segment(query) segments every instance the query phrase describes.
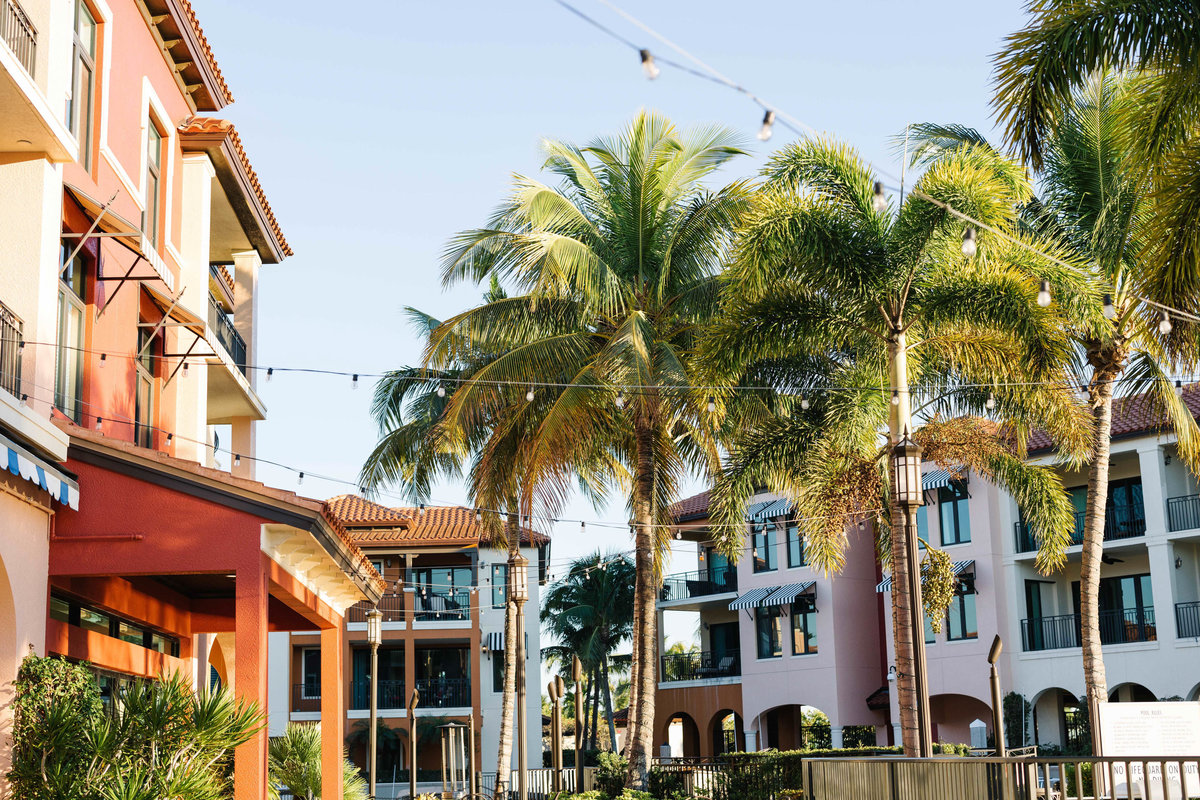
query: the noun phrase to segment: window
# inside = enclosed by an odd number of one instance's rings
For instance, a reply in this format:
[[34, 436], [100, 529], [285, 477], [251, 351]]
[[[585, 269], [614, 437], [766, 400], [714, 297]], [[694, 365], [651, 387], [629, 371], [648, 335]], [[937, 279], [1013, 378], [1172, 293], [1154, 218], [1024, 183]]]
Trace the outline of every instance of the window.
[[492, 607], [497, 609], [505, 607], [507, 599], [507, 564], [493, 564], [491, 576], [492, 592]]
[[792, 629], [792, 655], [808, 655], [817, 653], [817, 612], [811, 597], [802, 597], [793, 602], [791, 607]]
[[499, 693], [503, 691], [504, 687], [504, 678], [505, 656], [502, 651], [496, 651], [491, 653], [493, 681], [493, 691]]
[[938, 490], [939, 502], [939, 513], [941, 528], [941, 542], [943, 546], [971, 542], [968, 512], [968, 496], [966, 484], [956, 480], [947, 487], [943, 487]]
[[151, 336], [151, 329], [139, 327], [138, 334], [139, 353], [135, 367], [135, 413], [134, 440], [137, 445], [148, 448], [153, 447], [154, 433], [154, 416], [157, 397], [156, 369], [159, 362], [158, 343], [157, 337]]
[[79, 144], [80, 160], [85, 170], [90, 170], [91, 134], [93, 123], [93, 104], [96, 67], [95, 63], [97, 30], [96, 20], [84, 0], [75, 0], [72, 72], [71, 87], [66, 106], [66, 120], [69, 128]]
[[918, 545], [919, 549], [924, 549], [929, 536], [928, 527], [928, 511], [927, 507], [923, 505], [918, 508], [917, 517], [917, 525]]
[[932, 617], [926, 612], [924, 622], [924, 640], [926, 644], [932, 644], [936, 642], [936, 636], [932, 626]]
[[371, 559], [372, 566], [381, 577], [385, 577], [384, 566], [384, 559]]
[[180, 642], [178, 638], [156, 632], [138, 623], [130, 621], [64, 596], [50, 595], [50, 618], [89, 631], [114, 638], [178, 658], [180, 651]]
[[754, 572], [774, 571], [776, 567], [774, 526], [760, 523], [753, 528], [752, 543]]
[[959, 579], [955, 593], [947, 610], [947, 640], [951, 641], [973, 639], [978, 637], [974, 583], [965, 576]]
[[788, 568], [794, 568], [806, 566], [804, 547], [804, 539], [796, 520], [790, 519], [786, 524], [785, 532], [788, 557]]
[[145, 188], [145, 209], [142, 222], [143, 232], [154, 249], [158, 249], [160, 229], [161, 181], [163, 137], [152, 119], [147, 123], [147, 142]]
[[773, 658], [782, 656], [781, 639], [781, 625], [779, 616], [775, 608], [758, 607], [755, 611], [757, 652], [759, 658]]
[[81, 247], [68, 264], [66, 260], [75, 248], [75, 240], [66, 240], [63, 245], [63, 262], [60, 274], [57, 315], [58, 333], [56, 356], [55, 406], [77, 423], [82, 424], [81, 392], [82, 384], [82, 353], [84, 345], [85, 321], [85, 275], [89, 257]]
[[301, 676], [302, 688], [302, 698], [315, 699], [320, 697], [321, 675], [321, 661], [319, 648], [304, 648], [302, 652]]

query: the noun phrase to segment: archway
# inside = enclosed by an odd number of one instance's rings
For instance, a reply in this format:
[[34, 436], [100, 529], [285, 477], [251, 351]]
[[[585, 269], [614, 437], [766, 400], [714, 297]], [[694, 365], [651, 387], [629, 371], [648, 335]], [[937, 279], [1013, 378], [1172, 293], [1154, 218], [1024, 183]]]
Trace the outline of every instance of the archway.
[[1200, 700], [1200, 684], [1195, 685], [1187, 695], [1186, 699], [1190, 701], [1196, 701]]
[[671, 757], [700, 757], [700, 734], [698, 725], [690, 715], [684, 712], [676, 712], [667, 720], [661, 733], [660, 745], [669, 745]]
[[972, 745], [971, 732], [971, 723], [977, 720], [984, 720], [990, 735], [992, 715], [990, 706], [975, 697], [958, 694], [938, 694], [930, 697], [930, 708], [933, 737], [934, 741]]
[[1090, 737], [1086, 716], [1086, 704], [1070, 691], [1059, 687], [1051, 687], [1037, 694], [1032, 701], [1032, 720], [1033, 742], [1037, 744], [1050, 744], [1062, 747], [1069, 752], [1080, 752], [1086, 745]]
[[1118, 685], [1109, 690], [1109, 702], [1154, 702], [1158, 699], [1152, 691], [1143, 685], [1133, 682], [1128, 682]]
[[725, 753], [741, 751], [744, 747], [744, 728], [743, 721], [740, 715], [731, 709], [722, 709], [714, 714], [708, 725], [708, 739], [711, 745], [713, 755], [720, 755]]
[[229, 686], [230, 662], [219, 637], [215, 637], [208, 653], [209, 675], [209, 684], [211, 688]]
[[826, 749], [832, 746], [832, 734], [829, 717], [818, 708], [799, 704], [787, 704], [774, 707], [761, 713], [759, 717], [759, 749], [774, 748], [779, 750]]

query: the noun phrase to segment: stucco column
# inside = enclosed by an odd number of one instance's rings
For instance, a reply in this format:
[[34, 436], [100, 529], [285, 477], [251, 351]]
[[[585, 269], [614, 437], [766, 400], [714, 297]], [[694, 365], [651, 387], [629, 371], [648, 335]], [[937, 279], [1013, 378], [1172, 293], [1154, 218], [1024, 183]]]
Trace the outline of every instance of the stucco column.
[[[203, 320], [207, 320], [209, 312], [209, 271], [212, 184], [216, 173], [207, 154], [189, 154], [182, 158], [182, 207], [180, 237], [180, 253], [183, 257], [179, 285], [182, 306]], [[174, 455], [203, 464], [209, 463], [207, 449], [202, 443], [207, 440], [207, 371], [198, 361], [193, 361], [186, 381], [178, 373], [172, 384], [175, 388]], [[170, 351], [183, 352], [192, 344], [193, 334], [182, 329], [168, 329], [171, 342], [168, 346]], [[176, 364], [168, 360], [165, 365], [168, 373]], [[196, 351], [207, 352], [207, 347], [199, 346]]]
[[[258, 364], [257, 353], [257, 328], [256, 324], [257, 306], [257, 281], [262, 261], [256, 250], [233, 253], [235, 286], [234, 297], [234, 327], [245, 342], [247, 354], [247, 365], [254, 365]], [[247, 370], [247, 378], [251, 386], [256, 388], [257, 370]]]
[[344, 740], [344, 724], [345, 708], [343, 700], [344, 679], [342, 666], [343, 652], [343, 626], [322, 629], [320, 633], [321, 673], [321, 772], [322, 800], [342, 800], [342, 771]]
[[[1173, 544], [1167, 541], [1148, 543], [1147, 550], [1151, 578], [1151, 582], [1157, 638], [1159, 642], [1169, 641], [1176, 634], [1175, 615], [1175, 599], [1174, 580], [1176, 571], [1174, 565], [1175, 554]], [[1181, 681], [1181, 688], [1177, 691], [1165, 691], [1161, 696], [1176, 694], [1185, 695], [1192, 685], [1191, 681]]]
[[250, 479], [254, 479], [256, 462], [254, 458], [256, 451], [256, 442], [255, 421], [246, 417], [235, 417], [231, 423], [231, 443], [229, 448], [232, 452], [241, 456], [240, 464], [235, 464], [230, 455], [231, 474]]
[[831, 744], [832, 748], [839, 748], [843, 747], [843, 727], [839, 726], [831, 726]]
[[1166, 499], [1164, 495], [1165, 477], [1163, 449], [1155, 443], [1139, 446], [1137, 453], [1142, 483], [1142, 488], [1147, 538], [1163, 536], [1167, 533], [1166, 514]]
[[[242, 699], [257, 703], [262, 711], [267, 712], [268, 641], [268, 597], [267, 578], [259, 563], [242, 565], [236, 570], [235, 587], [235, 646], [234, 667], [236, 692]], [[266, 800], [268, 731], [264, 727], [249, 741], [238, 747], [235, 753], [234, 778], [234, 796], [236, 800]]]

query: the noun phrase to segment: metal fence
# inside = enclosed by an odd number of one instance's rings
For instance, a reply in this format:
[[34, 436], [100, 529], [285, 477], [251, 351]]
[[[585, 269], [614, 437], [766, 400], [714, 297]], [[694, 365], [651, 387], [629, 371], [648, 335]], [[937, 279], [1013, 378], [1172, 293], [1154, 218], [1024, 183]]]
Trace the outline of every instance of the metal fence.
[[[1103, 539], [1109, 541], [1138, 537], [1145, 534], [1146, 526], [1144, 506], [1138, 501], [1127, 505], [1111, 505], [1106, 508]], [[1032, 552], [1038, 549], [1036, 538], [1029, 525], [1021, 520], [1014, 524], [1017, 552]], [[1085, 512], [1077, 511], [1074, 515], [1074, 527], [1071, 533], [1071, 545], [1083, 544]], [[1171, 518], [1171, 501], [1168, 501], [1168, 511]]]
[[665, 654], [660, 657], [660, 681], [669, 682], [732, 677], [741, 675], [740, 655], [737, 650], [716, 653], [707, 651], [669, 654]]
[[23, 335], [22, 331], [23, 325], [19, 317], [6, 306], [0, 302], [0, 387], [16, 397], [22, 398], [21, 384]]
[[16, 0], [0, 0], [0, 38], [11, 49], [30, 76], [34, 76], [37, 40], [37, 32], [28, 16]]
[[1177, 638], [1200, 638], [1200, 602], [1177, 603], [1175, 607], [1176, 619], [1176, 632]]
[[[1079, 647], [1081, 619], [1079, 613], [1026, 619], [1021, 621], [1023, 650], [1034, 651]], [[1154, 641], [1158, 638], [1153, 606], [1145, 606], [1134, 608], [1099, 612], [1099, 625], [1102, 644], [1115, 644]]]
[[[555, 791], [554, 770], [550, 768], [526, 770], [526, 784], [529, 797], [535, 800], [548, 800], [559, 793]], [[478, 792], [487, 797], [499, 798], [503, 795], [497, 795], [497, 772], [487, 772], [478, 774]], [[576, 788], [576, 770], [572, 767], [560, 770], [561, 791], [572, 795]], [[590, 791], [595, 788], [595, 767], [584, 767], [584, 791]], [[518, 771], [512, 770], [507, 788], [509, 797], [516, 797]]]
[[664, 601], [693, 598], [722, 593], [737, 591], [737, 574], [735, 565], [721, 565], [707, 570], [673, 574], [664, 578], [659, 599]]
[[225, 349], [241, 372], [245, 375], [247, 366], [247, 348], [244, 340], [235, 328], [233, 322], [210, 294], [208, 322], [209, 327], [215, 334], [217, 339]]

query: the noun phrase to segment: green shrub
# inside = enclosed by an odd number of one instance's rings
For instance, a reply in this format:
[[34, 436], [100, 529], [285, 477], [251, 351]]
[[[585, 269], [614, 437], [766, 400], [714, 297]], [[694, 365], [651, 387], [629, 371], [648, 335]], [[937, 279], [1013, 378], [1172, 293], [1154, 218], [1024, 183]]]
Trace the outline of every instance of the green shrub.
[[656, 767], [649, 770], [647, 775], [649, 795], [656, 800], [675, 800], [680, 797], [687, 797], [685, 786], [685, 779], [683, 773], [672, 771], [665, 771]]
[[596, 786], [603, 798], [617, 798], [622, 796], [628, 765], [628, 761], [619, 754], [612, 752], [601, 752], [597, 758], [597, 767], [595, 775]]

